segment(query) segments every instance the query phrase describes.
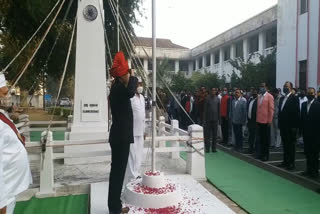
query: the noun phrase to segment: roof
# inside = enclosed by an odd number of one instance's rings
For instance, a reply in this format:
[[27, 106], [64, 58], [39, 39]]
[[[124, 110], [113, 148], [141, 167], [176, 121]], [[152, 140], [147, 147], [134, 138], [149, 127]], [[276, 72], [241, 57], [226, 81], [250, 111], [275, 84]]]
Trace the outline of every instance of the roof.
[[[156, 43], [158, 48], [162, 48], [179, 49], [188, 49], [188, 48], [175, 44], [170, 40], [168, 39], [157, 38]], [[139, 41], [134, 41], [134, 44], [137, 46], [152, 47], [152, 38], [141, 37], [137, 37], [137, 40]]]

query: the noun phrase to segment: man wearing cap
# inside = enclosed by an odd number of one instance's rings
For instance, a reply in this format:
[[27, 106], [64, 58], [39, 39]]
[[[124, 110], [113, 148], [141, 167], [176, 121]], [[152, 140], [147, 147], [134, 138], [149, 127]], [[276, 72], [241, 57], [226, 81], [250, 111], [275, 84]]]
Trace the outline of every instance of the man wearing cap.
[[128, 162], [126, 172], [126, 180], [125, 184], [136, 178], [140, 176], [140, 168], [142, 163], [143, 155], [144, 140], [145, 128], [145, 100], [142, 94], [143, 92], [143, 84], [140, 78], [139, 79], [135, 96], [131, 98], [131, 102], [133, 113], [133, 127], [134, 143], [130, 145], [130, 150]]
[[127, 165], [130, 147], [130, 143], [134, 143], [133, 130], [133, 113], [130, 99], [135, 95], [138, 79], [133, 76], [133, 72], [129, 68], [128, 64], [123, 53], [119, 51], [115, 56], [112, 68], [110, 69], [110, 73], [115, 79], [111, 87], [110, 96], [109, 95], [112, 118], [112, 124], [110, 132], [109, 140], [111, 148], [111, 168], [109, 182], [109, 188], [108, 205], [110, 214], [128, 213], [129, 209], [126, 207], [122, 209], [121, 192], [126, 169]]
[[[9, 118], [6, 112], [0, 109], [0, 214], [13, 214], [16, 202], [16, 196], [27, 189], [32, 182], [32, 180], [30, 168], [27, 153], [24, 147], [24, 140], [17, 129], [13, 123]], [[4, 74], [0, 73], [0, 99], [6, 97], [8, 93], [8, 89], [6, 85], [6, 82]]]

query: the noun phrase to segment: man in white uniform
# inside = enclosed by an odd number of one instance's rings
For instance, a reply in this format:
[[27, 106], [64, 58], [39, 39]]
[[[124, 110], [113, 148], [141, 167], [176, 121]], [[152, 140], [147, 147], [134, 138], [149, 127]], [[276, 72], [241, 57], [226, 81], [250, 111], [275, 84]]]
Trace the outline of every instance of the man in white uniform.
[[[27, 154], [23, 144], [23, 139], [18, 131], [15, 126], [9, 118], [6, 112], [0, 109], [0, 214], [13, 214], [16, 201], [16, 196], [20, 193], [26, 190], [32, 182], [32, 178]], [[4, 75], [0, 73], [0, 100], [6, 97], [8, 93], [8, 89], [6, 86], [6, 81]]]
[[134, 143], [130, 145], [130, 150], [128, 162], [126, 172], [126, 178], [124, 184], [126, 184], [132, 180], [140, 176], [140, 170], [143, 158], [144, 141], [145, 127], [145, 100], [143, 94], [142, 96], [143, 91], [143, 87], [141, 79], [139, 79], [137, 90], [135, 96], [131, 98], [131, 102], [133, 114], [133, 125]]

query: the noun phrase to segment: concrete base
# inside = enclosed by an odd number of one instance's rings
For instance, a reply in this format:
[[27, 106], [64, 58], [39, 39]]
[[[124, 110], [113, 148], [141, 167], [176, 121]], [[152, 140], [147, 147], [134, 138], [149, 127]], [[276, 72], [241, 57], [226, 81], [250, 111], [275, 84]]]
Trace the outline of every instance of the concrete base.
[[[234, 212], [229, 208], [221, 201], [213, 195], [200, 184], [189, 175], [170, 175], [166, 177], [172, 182], [176, 184], [183, 199], [177, 206], [173, 207], [167, 208], [169, 213], [181, 214], [182, 213], [189, 214], [193, 213], [210, 214], [214, 213], [225, 214], [234, 214]], [[107, 203], [108, 197], [108, 182], [101, 183], [91, 184], [91, 202], [91, 214], [104, 214], [108, 213]], [[133, 214], [135, 213], [139, 214], [150, 213], [166, 213], [165, 209], [159, 210], [147, 209], [126, 205], [130, 207], [130, 211], [129, 214]]]
[[[98, 144], [75, 146], [65, 146], [63, 151], [67, 154], [73, 154], [91, 152], [98, 152], [104, 151], [107, 153], [111, 151], [111, 149], [109, 143], [105, 142], [105, 144]], [[84, 132], [70, 132], [72, 133], [67, 133], [66, 136], [68, 136], [69, 140], [79, 140], [102, 139], [106, 139], [105, 141], [107, 141], [107, 137], [108, 137], [109, 133], [105, 132], [92, 132], [88, 133]], [[90, 157], [86, 158], [85, 157], [81, 158], [65, 158], [63, 162], [67, 165], [83, 164], [92, 163], [103, 162], [110, 161], [110, 157]]]

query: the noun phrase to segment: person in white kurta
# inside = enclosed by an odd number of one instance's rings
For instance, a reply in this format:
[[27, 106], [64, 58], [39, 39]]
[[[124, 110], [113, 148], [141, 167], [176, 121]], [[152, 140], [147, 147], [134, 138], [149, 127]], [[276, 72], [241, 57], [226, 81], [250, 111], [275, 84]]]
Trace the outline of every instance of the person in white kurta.
[[[16, 196], [26, 190], [32, 182], [31, 172], [30, 169], [29, 162], [26, 150], [16, 134], [8, 124], [1, 120], [0, 121], [0, 212], [8, 214], [13, 214], [16, 200]], [[3, 74], [0, 74], [0, 99], [5, 97], [8, 92], [6, 88], [6, 82]], [[0, 109], [0, 113], [2, 114], [10, 120], [6, 112]]]
[[132, 112], [133, 110], [133, 117], [134, 143], [130, 145], [130, 150], [128, 162], [126, 172], [126, 178], [124, 184], [126, 184], [132, 180], [135, 179], [141, 175], [140, 172], [141, 166], [143, 158], [144, 140], [145, 128], [145, 100], [143, 94], [142, 96], [143, 89], [142, 84], [140, 81], [137, 88], [137, 92], [133, 98], [131, 98]]

